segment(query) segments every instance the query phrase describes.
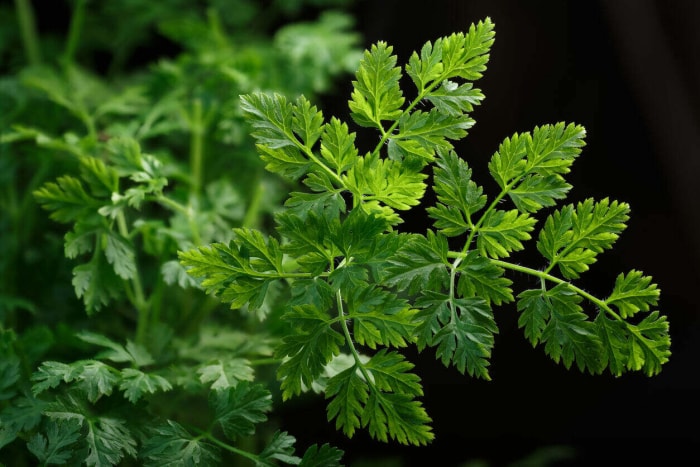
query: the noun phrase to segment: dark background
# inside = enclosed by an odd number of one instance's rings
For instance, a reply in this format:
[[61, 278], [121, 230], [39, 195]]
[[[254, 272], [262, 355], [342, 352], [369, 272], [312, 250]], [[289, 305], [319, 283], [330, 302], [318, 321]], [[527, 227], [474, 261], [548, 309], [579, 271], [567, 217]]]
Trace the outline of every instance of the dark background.
[[[638, 269], [651, 276], [661, 289], [660, 311], [669, 318], [673, 354], [660, 375], [650, 378], [640, 374], [588, 376], [553, 363], [540, 348], [531, 348], [518, 326], [515, 305], [495, 309], [499, 329], [491, 363], [492, 382], [474, 380], [438, 363], [430, 350], [419, 356], [411, 354], [425, 387], [424, 405], [434, 421], [435, 440], [429, 447], [405, 448], [375, 442], [360, 433], [350, 440], [332, 434], [333, 426], [315, 422], [325, 417], [324, 406], [304, 407], [305, 416], [290, 416], [287, 428], [303, 442], [327, 438], [346, 450], [346, 462], [372, 461], [381, 467], [401, 458], [401, 465], [504, 465], [531, 460], [561, 459], [545, 465], [688, 465], [700, 449], [700, 385], [696, 376], [700, 367], [700, 333], [698, 300], [700, 244], [700, 122], [700, 3], [692, 0], [527, 1], [505, 0], [433, 1], [360, 1], [354, 11], [367, 46], [381, 39], [393, 46], [401, 64], [427, 41], [459, 31], [488, 16], [495, 23], [496, 37], [488, 68], [478, 85], [487, 97], [472, 115], [478, 122], [456, 149], [474, 170], [474, 179], [488, 190], [495, 188], [485, 166], [503, 138], [539, 125], [561, 121], [581, 123], [587, 130], [587, 144], [567, 179], [574, 185], [567, 202], [607, 197], [631, 204], [631, 217], [620, 239], [582, 278], [581, 285], [596, 296], [607, 295], [618, 273]], [[350, 87], [324, 105], [344, 117]], [[422, 231], [430, 224], [419, 209], [410, 212], [408, 228]], [[535, 255], [518, 257], [525, 264], [539, 268], [542, 260]], [[527, 278], [515, 278], [516, 284], [527, 286]]]

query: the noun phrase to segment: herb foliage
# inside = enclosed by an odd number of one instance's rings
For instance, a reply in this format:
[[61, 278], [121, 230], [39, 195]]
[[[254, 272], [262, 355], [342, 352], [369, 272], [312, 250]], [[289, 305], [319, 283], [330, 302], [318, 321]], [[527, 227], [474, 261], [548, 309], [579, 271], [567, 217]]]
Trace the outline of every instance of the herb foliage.
[[[611, 248], [625, 227], [631, 208], [624, 202], [590, 199], [556, 208], [571, 188], [565, 177], [585, 145], [585, 129], [578, 124], [559, 122], [507, 137], [492, 156], [487, 166], [500, 191], [490, 196], [473, 178], [468, 162], [455, 153], [453, 142], [465, 137], [475, 121], [469, 115], [485, 96], [473, 84], [484, 73], [494, 39], [494, 24], [487, 18], [468, 29], [427, 43], [401, 69], [390, 45], [380, 41], [363, 53], [348, 104], [353, 124], [377, 131], [379, 142], [366, 152], [355, 145], [356, 135], [347, 123], [333, 117], [329, 120], [303, 96], [292, 100], [278, 93], [253, 92], [241, 96], [242, 108], [251, 123], [258, 151], [268, 170], [301, 182], [305, 190], [290, 193], [283, 210], [275, 215], [276, 234], [266, 236], [255, 230], [238, 229], [231, 240], [180, 252], [180, 261], [204, 289], [235, 308], [259, 309], [273, 285], [284, 285], [292, 297], [283, 316], [292, 329], [275, 352], [282, 361], [277, 372], [285, 400], [297, 396], [323, 378], [328, 418], [350, 438], [360, 428], [379, 440], [424, 446], [435, 437], [429, 416], [421, 402], [422, 385], [400, 349], [413, 344], [421, 351], [431, 348], [442, 363], [472, 377], [489, 379], [489, 361], [498, 329], [493, 308], [514, 302], [525, 337], [555, 361], [591, 374], [637, 371], [656, 376], [671, 354], [667, 319], [656, 310], [660, 290], [637, 269], [619, 275], [607, 296], [596, 297], [572, 282], [587, 271], [601, 253]], [[423, 234], [401, 232], [402, 213], [420, 204], [429, 188], [436, 194], [436, 204], [426, 208], [433, 225]], [[528, 267], [510, 259], [532, 239], [545, 265]], [[514, 291], [507, 272], [526, 274], [534, 279], [533, 289]], [[416, 90], [412, 99], [400, 85], [404, 72]], [[336, 372], [328, 378], [325, 371], [330, 364]], [[332, 365], [339, 357], [345, 365]]]
[[[443, 364], [472, 377], [489, 380], [489, 361], [498, 329], [493, 309], [511, 304], [526, 338], [555, 361], [591, 374], [637, 371], [656, 376], [670, 356], [668, 322], [655, 308], [661, 293], [650, 277], [635, 269], [619, 275], [606, 298], [596, 297], [574, 283], [621, 234], [629, 215], [629, 205], [605, 198], [560, 206], [572, 186], [564, 178], [586, 143], [582, 126], [558, 122], [505, 138], [487, 166], [500, 191], [491, 195], [472, 178], [472, 169], [453, 147], [476, 123], [469, 115], [485, 96], [473, 85], [486, 69], [495, 26], [488, 18], [463, 31], [427, 43], [401, 68], [391, 46], [380, 41], [360, 55], [348, 16], [329, 12], [313, 23], [293, 24], [278, 30], [273, 39], [229, 33], [243, 26], [228, 18], [255, 18], [256, 2], [230, 2], [240, 15], [224, 15], [219, 1], [182, 20], [179, 1], [143, 7], [139, 18], [167, 17], [157, 27], [185, 50], [174, 59], [163, 59], [145, 74], [120, 72], [128, 57], [116, 54], [109, 80], [77, 64], [80, 30], [88, 4], [77, 0], [70, 34], [58, 64], [43, 63], [36, 43], [26, 48], [31, 65], [0, 83], [8, 130], [0, 134], [2, 154], [30, 154], [29, 168], [6, 156], [1, 162], [15, 177], [3, 178], [6, 238], [1, 272], [32, 270], [17, 253], [44, 234], [40, 252], [66, 281], [38, 298], [26, 293], [20, 280], [4, 281], [0, 290], [0, 455], [47, 465], [216, 465], [246, 458], [252, 465], [341, 465], [343, 451], [323, 443], [298, 451], [293, 438], [273, 418], [277, 392], [285, 401], [310, 391], [325, 394], [328, 420], [350, 437], [362, 429], [379, 441], [424, 446], [436, 436], [423, 404], [421, 380], [401, 351], [409, 346], [434, 353]], [[349, 105], [351, 122], [326, 117], [307, 97], [328, 90], [335, 75], [356, 69]], [[422, 204], [430, 189], [437, 202], [425, 208], [433, 224], [424, 234], [401, 232], [405, 212]], [[524, 267], [514, 257], [533, 239], [544, 264]], [[359, 149], [353, 127], [379, 135], [375, 147]], [[534, 288], [514, 291], [508, 272], [531, 276]], [[35, 202], [67, 230], [58, 230], [32, 211]], [[300, 1], [273, 3], [282, 10], [300, 8]], [[121, 55], [137, 47], [127, 40]], [[405, 76], [415, 89], [402, 89]]]
[[[361, 54], [350, 15], [320, 7], [341, 6], [342, 0], [315, 1], [320, 13], [318, 20], [294, 23], [288, 19], [304, 2], [282, 2], [263, 11], [255, 1], [88, 2], [72, 2], [73, 14], [63, 50], [55, 53], [55, 38], [37, 35], [29, 2], [20, 1], [1, 17], [16, 19], [29, 41], [26, 62], [0, 80], [1, 157], [0, 298], [0, 459], [13, 465], [220, 465], [243, 461], [255, 465], [338, 465], [343, 452], [327, 444], [299, 447], [274, 414], [275, 396], [273, 349], [284, 329], [248, 316], [231, 316], [220, 303], [205, 296], [177, 260], [177, 251], [232, 237], [231, 228], [265, 228], [291, 184], [265, 171], [250, 141], [242, 136], [250, 131], [240, 112], [239, 94], [267, 88], [292, 96], [329, 92], [337, 76], [353, 69]], [[145, 31], [155, 30], [170, 39], [179, 52], [143, 66], [125, 68]], [[107, 70], [97, 70], [90, 62], [91, 55], [120, 43]], [[259, 306], [260, 316], [278, 316], [281, 307], [272, 298]], [[105, 29], [115, 16], [134, 19]], [[274, 28], [264, 27], [267, 21], [282, 24]]]

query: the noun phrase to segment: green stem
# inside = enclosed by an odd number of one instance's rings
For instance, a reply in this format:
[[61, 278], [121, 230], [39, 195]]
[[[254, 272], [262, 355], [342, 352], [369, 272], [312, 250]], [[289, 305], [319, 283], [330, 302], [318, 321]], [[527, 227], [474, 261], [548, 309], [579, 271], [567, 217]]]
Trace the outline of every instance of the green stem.
[[552, 282], [558, 284], [564, 284], [570, 289], [605, 311], [617, 320], [624, 321], [614, 310], [609, 307], [605, 301], [601, 300], [569, 282], [551, 275], [546, 272], [495, 259], [491, 259], [492, 263], [500, 267], [524, 273], [538, 277], [541, 280]]
[[[134, 275], [130, 282], [131, 288], [134, 294], [128, 294], [133, 305], [137, 309], [138, 316], [136, 338], [137, 342], [144, 343], [149, 325], [149, 304], [145, 297], [138, 270], [136, 267]], [[117, 216], [117, 222], [120, 235], [124, 238], [128, 238], [129, 234], [124, 213], [120, 211]]]
[[34, 13], [30, 0], [15, 0], [18, 20], [27, 61], [31, 66], [39, 65], [42, 61], [41, 56], [40, 45], [37, 33]]
[[375, 388], [369, 374], [365, 367], [355, 346], [347, 324], [346, 316], [344, 312], [343, 305], [342, 295], [340, 291], [336, 291], [336, 296], [338, 312], [338, 321], [340, 322], [345, 338], [347, 344], [350, 350], [356, 365], [359, 368], [367, 383], [374, 391]]
[[457, 268], [463, 259], [464, 258], [460, 256], [455, 259], [451, 267], [450, 274], [449, 296], [450, 300], [450, 307], [451, 323], [456, 323], [458, 320], [454, 304], [454, 299], [456, 298], [455, 287], [457, 272]]
[[254, 189], [249, 201], [249, 204], [242, 222], [242, 228], [254, 228], [256, 225], [259, 217], [263, 191], [263, 182], [258, 178], [254, 185]]
[[70, 63], [74, 62], [76, 52], [80, 40], [80, 36], [82, 31], [85, 17], [85, 12], [86, 0], [77, 0], [75, 8], [73, 11], [69, 28], [68, 36], [66, 42], [63, 57], [64, 63]]
[[193, 427], [190, 428], [200, 434], [197, 439], [206, 439], [216, 445], [228, 451], [244, 457], [249, 459], [257, 463], [259, 461], [259, 457], [256, 455], [229, 445], [219, 440], [215, 437], [209, 432]]
[[[432, 91], [436, 87], [451, 76], [448, 72], [442, 76], [434, 80], [429, 86], [425, 87], [411, 103], [403, 110], [402, 115], [406, 115]], [[398, 127], [400, 118], [395, 120], [388, 130], [384, 131], [384, 130], [380, 123], [378, 129], [382, 132], [382, 136], [372, 153], [377, 154], [388, 138], [392, 135], [394, 130]]]
[[203, 116], [203, 107], [200, 99], [194, 99], [192, 113], [190, 123], [191, 138], [190, 145], [190, 169], [192, 172], [192, 182], [190, 188], [190, 192], [191, 196], [199, 196], [202, 183], [203, 155], [203, 142], [205, 130], [205, 124]]
[[156, 195], [158, 196], [145, 198], [150, 201], [154, 201], [159, 203], [165, 207], [180, 213], [190, 218], [190, 211], [187, 206], [184, 205], [161, 194]]
[[190, 121], [191, 140], [190, 143], [190, 169], [192, 172], [189, 201], [189, 223], [195, 245], [201, 245], [201, 239], [197, 222], [193, 213], [197, 211], [203, 180], [204, 148], [204, 137], [206, 130], [203, 114], [203, 107], [200, 99], [194, 99], [193, 104], [192, 115]]

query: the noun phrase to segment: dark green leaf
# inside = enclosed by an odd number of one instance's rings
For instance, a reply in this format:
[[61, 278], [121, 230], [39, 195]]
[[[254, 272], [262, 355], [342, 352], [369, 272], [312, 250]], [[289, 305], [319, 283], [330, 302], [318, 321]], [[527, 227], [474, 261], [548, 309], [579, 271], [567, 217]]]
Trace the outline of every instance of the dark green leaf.
[[210, 405], [214, 411], [215, 422], [220, 424], [227, 437], [234, 441], [240, 437], [254, 434], [256, 425], [267, 420], [267, 414], [272, 408], [271, 394], [260, 384], [251, 384], [244, 381], [233, 387], [210, 392]]

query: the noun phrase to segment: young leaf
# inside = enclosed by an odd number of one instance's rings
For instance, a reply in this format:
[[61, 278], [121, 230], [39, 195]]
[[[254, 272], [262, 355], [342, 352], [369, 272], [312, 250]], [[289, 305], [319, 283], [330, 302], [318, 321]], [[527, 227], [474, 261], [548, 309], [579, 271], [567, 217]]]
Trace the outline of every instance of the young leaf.
[[[449, 151], [454, 146], [447, 140], [458, 140], [466, 136], [467, 130], [473, 126], [474, 120], [465, 115], [452, 115], [443, 113], [434, 109], [428, 112], [417, 111], [403, 114], [399, 119], [398, 132], [391, 139], [402, 147], [401, 141], [410, 141], [410, 147], [414, 148], [411, 154], [419, 157], [406, 158], [410, 162], [416, 161], [418, 169], [433, 161], [436, 150]], [[422, 149], [416, 150], [416, 145]]]
[[524, 248], [521, 241], [529, 240], [531, 237], [529, 233], [533, 230], [536, 220], [526, 214], [521, 214], [516, 210], [504, 211], [495, 209], [488, 212], [485, 216], [482, 225], [479, 229], [479, 235], [477, 239], [477, 246], [481, 254], [486, 257], [497, 258], [509, 256], [511, 252], [521, 250]]
[[352, 99], [348, 102], [352, 118], [359, 126], [368, 127], [383, 128], [382, 121], [398, 119], [401, 114], [401, 107], [405, 101], [399, 85], [401, 74], [401, 69], [396, 67], [397, 57], [392, 54], [394, 48], [381, 41], [371, 46], [371, 50], [366, 50], [356, 73], [356, 79], [353, 83]]
[[88, 194], [79, 180], [70, 176], [61, 176], [54, 182], [49, 182], [34, 192], [34, 196], [42, 207], [47, 210], [51, 211], [50, 218], [58, 222], [67, 223], [79, 220], [84, 220], [96, 214], [97, 209], [102, 205], [99, 201]]
[[481, 77], [489, 58], [489, 51], [494, 41], [494, 26], [489, 17], [475, 25], [471, 25], [467, 33], [455, 33], [436, 40], [434, 46], [429, 42], [422, 48], [420, 58], [414, 51], [405, 70], [421, 93], [433, 83], [439, 83], [446, 79], [458, 77], [469, 81], [473, 81]]
[[[248, 115], [248, 119], [254, 129], [252, 134], [257, 140], [259, 145], [274, 150], [288, 146], [295, 147], [297, 142], [292, 130], [292, 124], [294, 117], [294, 106], [285, 96], [276, 93], [271, 95], [260, 93], [254, 93], [240, 96], [241, 110]], [[299, 154], [298, 150], [293, 154]]]
[[657, 304], [660, 292], [656, 284], [651, 283], [652, 278], [644, 275], [640, 271], [632, 270], [626, 275], [622, 273], [617, 276], [613, 292], [606, 300], [606, 304], [615, 306], [619, 311], [622, 318], [630, 317], [641, 311], [649, 311], [650, 307]]
[[619, 236], [620, 232], [626, 228], [625, 223], [628, 219], [629, 207], [626, 203], [610, 202], [608, 197], [596, 203], [590, 198], [574, 206], [568, 205], [548, 216], [544, 226], [540, 232], [537, 248], [550, 262], [549, 270], [557, 265], [563, 276], [570, 279], [578, 278], [579, 274], [588, 270], [588, 266], [596, 261], [596, 255], [606, 249], [610, 248]]
[[427, 212], [436, 221], [434, 225], [446, 236], [456, 236], [461, 234], [473, 227], [471, 216], [485, 206], [487, 198], [483, 193], [483, 189], [471, 180], [472, 171], [464, 160], [459, 158], [452, 150], [447, 152], [439, 152], [434, 171], [434, 189], [439, 203], [435, 206], [428, 207]]
[[454, 81], [444, 80], [439, 88], [433, 89], [425, 98], [432, 103], [439, 112], [449, 115], [455, 116], [468, 113], [472, 111], [474, 106], [480, 104], [485, 97], [479, 89], [473, 88], [473, 84], [469, 82], [460, 85]]
[[242, 228], [233, 230], [236, 236], [228, 245], [219, 243], [193, 249], [186, 252], [178, 252], [180, 262], [194, 278], [204, 278], [200, 284], [207, 293], [220, 296], [222, 301], [230, 303], [232, 308], [238, 308], [248, 304], [254, 309], [262, 307], [266, 294], [271, 283], [279, 279], [282, 274], [282, 252], [278, 241], [273, 238], [265, 239], [260, 232]]
[[323, 134], [320, 151], [321, 156], [338, 177], [339, 177], [354, 165], [357, 159], [358, 153], [357, 149], [354, 144], [355, 140], [355, 133], [350, 133], [347, 125], [338, 119], [333, 117], [323, 130]]
[[399, 162], [388, 159], [381, 159], [372, 155], [357, 158], [356, 164], [343, 176], [343, 181], [351, 192], [365, 201], [376, 201], [390, 208], [400, 210], [407, 210], [419, 203], [427, 187], [423, 181], [426, 177], [424, 174], [405, 169]]

